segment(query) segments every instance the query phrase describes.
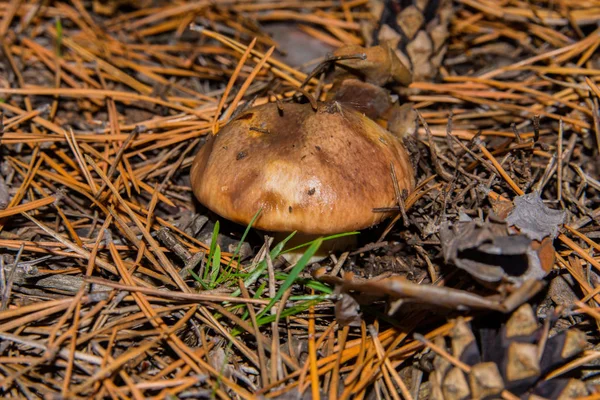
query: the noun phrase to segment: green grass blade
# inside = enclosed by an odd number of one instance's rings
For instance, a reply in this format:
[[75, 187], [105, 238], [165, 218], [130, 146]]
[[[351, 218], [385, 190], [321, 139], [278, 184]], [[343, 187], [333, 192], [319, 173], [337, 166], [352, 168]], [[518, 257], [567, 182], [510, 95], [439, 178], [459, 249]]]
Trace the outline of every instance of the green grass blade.
[[[331, 294], [332, 290], [329, 286], [319, 281], [311, 279], [303, 279], [295, 281], [310, 289], [314, 289], [315, 291], [327, 294]], [[284, 280], [288, 277], [288, 273], [278, 272], [274, 275], [276, 280]]]
[[[323, 297], [318, 299], [313, 300], [309, 300], [297, 305], [282, 310], [281, 314], [281, 318], [283, 318], [294, 315], [299, 313], [304, 312], [312, 305], [316, 305], [322, 302], [325, 298], [325, 296], [321, 296]], [[276, 319], [276, 315], [266, 315], [259, 318], [257, 315], [257, 324], [260, 326], [273, 321]]]
[[203, 280], [203, 279], [198, 276], [194, 271], [190, 270], [189, 271], [190, 275], [198, 282], [200, 283], [203, 288], [203, 289], [208, 290], [210, 289]]
[[[247, 226], [236, 248], [229, 261], [224, 269], [224, 273], [221, 276], [218, 283], [221, 284], [228, 281], [232, 278], [231, 263], [237, 258], [239, 264], [240, 260], [238, 255], [245, 240], [256, 220], [259, 216], [262, 211], [262, 207], [253, 217]], [[234, 278], [238, 277], [234, 272], [233, 277]]]
[[317, 251], [321, 245], [324, 239], [320, 238], [312, 242], [312, 243], [296, 264], [289, 273], [286, 279], [283, 283], [273, 299], [269, 303], [265, 309], [258, 314], [257, 318], [262, 316], [271, 309], [276, 302], [279, 301], [285, 292], [294, 282], [302, 271], [307, 265], [310, 259]]
[[241, 247], [245, 240], [250, 230], [262, 211], [262, 208], [258, 210], [258, 211], [253, 217], [247, 226], [234, 252], [228, 264], [227, 263], [227, 267], [230, 267], [231, 262], [237, 257], [240, 251]]
[[322, 238], [317, 239], [294, 247], [289, 249], [286, 249], [283, 253], [283, 254], [294, 251], [301, 248], [306, 247], [313, 244], [314, 243], [318, 240], [325, 241], [339, 238], [347, 236], [356, 235], [361, 233], [357, 231], [352, 231], [354, 232], [348, 232], [337, 234], [332, 235]]
[[62, 48], [63, 28], [62, 23], [60, 17], [57, 16], [55, 19], [55, 28], [57, 33], [56, 40], [56, 55], [59, 57], [63, 56], [62, 55]]
[[[249, 287], [256, 282], [261, 275], [263, 274], [267, 267], [267, 263], [265, 259], [259, 263], [249, 275], [244, 279], [244, 283], [246, 287]], [[279, 243], [269, 252], [271, 259], [278, 257], [286, 243], [294, 236], [296, 232], [292, 232], [289, 236]], [[231, 295], [235, 297], [239, 296], [241, 293], [240, 289], [236, 289]]]
[[210, 274], [210, 278], [212, 285], [213, 283], [213, 286], [217, 279], [219, 274], [220, 269], [221, 247], [217, 244], [213, 255], [212, 262], [212, 269]]
[[217, 220], [214, 227], [210, 245], [209, 252], [207, 259], [207, 263], [204, 272], [204, 277], [203, 275], [204, 280], [207, 280], [209, 270], [211, 270], [211, 262], [213, 258], [215, 250], [216, 250], [217, 241], [219, 230], [219, 221]]

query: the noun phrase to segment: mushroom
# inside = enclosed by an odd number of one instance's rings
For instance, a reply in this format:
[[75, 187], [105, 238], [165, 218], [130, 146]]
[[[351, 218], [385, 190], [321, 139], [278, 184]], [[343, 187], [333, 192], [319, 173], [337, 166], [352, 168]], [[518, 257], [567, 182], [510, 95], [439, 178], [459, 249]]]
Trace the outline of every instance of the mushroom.
[[[413, 169], [402, 141], [364, 115], [337, 102], [318, 103], [315, 110], [310, 104], [288, 103], [269, 103], [249, 108], [227, 124], [215, 135], [210, 136], [193, 161], [191, 172], [191, 182], [194, 194], [201, 203], [220, 216], [246, 226], [260, 209], [261, 213], [252, 227], [275, 234], [276, 239], [296, 230], [295, 242], [305, 243], [319, 236], [364, 229], [377, 224], [391, 214], [374, 212], [373, 208], [394, 206], [397, 202], [391, 171], [393, 165], [400, 190], [413, 190], [415, 182]], [[325, 241], [315, 259], [323, 259], [331, 249], [339, 250], [349, 243]], [[302, 254], [288, 254], [288, 261], [297, 260]]]

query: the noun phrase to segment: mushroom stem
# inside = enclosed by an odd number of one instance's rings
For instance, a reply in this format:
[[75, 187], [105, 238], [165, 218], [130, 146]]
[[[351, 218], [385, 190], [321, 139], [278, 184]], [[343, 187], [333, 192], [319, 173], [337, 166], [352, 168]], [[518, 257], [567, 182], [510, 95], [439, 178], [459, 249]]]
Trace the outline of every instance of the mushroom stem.
[[[308, 264], [318, 262], [328, 257], [333, 252], [345, 251], [350, 248], [356, 247], [357, 243], [357, 235], [351, 235], [323, 241], [320, 247], [314, 255], [310, 259]], [[306, 246], [289, 252], [285, 252], [286, 249], [290, 249], [307, 243], [324, 236], [322, 235], [306, 234], [297, 232], [287, 243], [284, 249], [285, 253], [281, 256], [291, 264], [295, 264], [304, 254], [308, 247]], [[278, 243], [284, 240], [291, 233], [287, 232], [274, 232], [270, 234], [274, 237], [274, 244]]]

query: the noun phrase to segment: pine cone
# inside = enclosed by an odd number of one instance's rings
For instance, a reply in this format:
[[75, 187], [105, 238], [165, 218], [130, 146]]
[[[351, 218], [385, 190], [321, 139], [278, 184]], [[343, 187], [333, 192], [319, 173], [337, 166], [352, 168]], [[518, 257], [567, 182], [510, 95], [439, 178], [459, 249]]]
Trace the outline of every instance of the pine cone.
[[449, 34], [448, 26], [452, 15], [453, 9], [451, 0], [376, 0], [371, 2], [371, 11], [379, 23], [369, 26], [365, 26], [365, 36], [373, 41], [367, 45], [375, 45], [387, 42], [390, 47], [394, 48], [398, 56], [402, 61], [413, 73], [413, 81], [430, 81], [436, 77], [447, 49], [447, 41]]
[[[507, 390], [513, 394], [525, 399], [539, 398], [556, 399], [568, 399], [588, 395], [586, 385], [574, 375], [568, 378], [562, 377], [547, 380], [543, 379], [545, 375], [578, 356], [587, 345], [585, 334], [577, 329], [570, 329], [549, 338], [543, 336], [547, 332], [538, 324], [532, 308], [528, 303], [519, 307], [504, 323], [497, 323], [497, 318], [487, 318], [472, 326], [460, 318], [450, 336], [450, 353], [471, 368], [468, 374], [437, 354], [433, 362], [434, 370], [430, 373], [431, 399], [498, 398], [502, 390]], [[438, 338], [438, 345], [445, 346], [444, 338]], [[540, 344], [544, 345], [540, 356]]]

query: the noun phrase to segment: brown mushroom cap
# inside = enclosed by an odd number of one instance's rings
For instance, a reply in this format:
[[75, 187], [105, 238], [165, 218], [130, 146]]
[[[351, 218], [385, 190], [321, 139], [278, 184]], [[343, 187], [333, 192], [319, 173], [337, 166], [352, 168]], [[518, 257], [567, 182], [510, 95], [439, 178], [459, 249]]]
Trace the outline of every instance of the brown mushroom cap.
[[297, 231], [309, 234], [328, 234], [363, 229], [378, 223], [389, 214], [372, 212], [375, 207], [390, 207], [397, 203], [391, 173], [391, 165], [394, 165], [400, 189], [412, 190], [414, 186], [414, 173], [407, 154], [400, 140], [365, 116], [336, 102], [319, 104], [316, 111], [308, 104], [284, 103], [281, 110], [273, 102], [248, 109], [226, 125], [218, 134], [209, 138], [194, 160], [191, 171], [191, 182], [194, 193], [200, 202], [220, 216], [241, 224], [247, 224], [261, 207], [263, 211], [253, 227], [264, 230], [284, 232]]

